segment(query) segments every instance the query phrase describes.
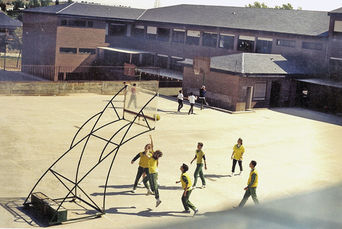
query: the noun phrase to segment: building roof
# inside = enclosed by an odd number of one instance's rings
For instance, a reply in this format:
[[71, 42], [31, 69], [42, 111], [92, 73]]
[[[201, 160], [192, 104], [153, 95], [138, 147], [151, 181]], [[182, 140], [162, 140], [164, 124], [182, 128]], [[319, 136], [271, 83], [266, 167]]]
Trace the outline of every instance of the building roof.
[[342, 13], [342, 7], [340, 8], [339, 8], [329, 12], [329, 14], [337, 14], [335, 13], [340, 14]]
[[63, 4], [45, 7], [31, 8], [24, 11], [27, 12], [43, 13], [52, 14], [64, 15], [77, 16], [96, 17], [103, 18], [128, 19], [133, 20], [137, 18], [144, 13], [145, 9], [139, 9], [123, 7], [112, 6], [93, 4], [78, 3], [76, 2], [74, 3]]
[[309, 83], [323, 86], [327, 86], [337, 88], [342, 89], [342, 82], [338, 82], [331, 80], [327, 79], [323, 79], [313, 78], [311, 79], [297, 79], [297, 81]]
[[21, 27], [22, 25], [22, 23], [18, 20], [13, 19], [2, 12], [0, 12], [0, 28], [12, 28]]
[[317, 36], [321, 35], [327, 32], [329, 28], [329, 17], [326, 12], [320, 11], [291, 10], [265, 9], [241, 7], [212, 6], [199, 5], [178, 5], [174, 6], [151, 9], [147, 10], [140, 18], [140, 20], [159, 22], [205, 26], [224, 27], [234, 29], [240, 29], [264, 31], [284, 33]]
[[[315, 74], [316, 70], [312, 67], [305, 64], [305, 63], [294, 57], [284, 57], [283, 55], [275, 54], [246, 53], [240, 53], [238, 54], [227, 55], [223, 56], [211, 57], [210, 62], [210, 69], [214, 71], [220, 71], [232, 73], [252, 75], [300, 75]], [[190, 59], [186, 59], [185, 61], [179, 62], [185, 65], [192, 65], [193, 61]]]
[[329, 17], [327, 12], [319, 11], [292, 10], [264, 9], [241, 7], [211, 6], [205, 5], [189, 5], [185, 4], [166, 7], [156, 8], [146, 10], [140, 9], [101, 5], [80, 3], [71, 3], [52, 6], [27, 9], [25, 12], [47, 13], [50, 14], [69, 15], [119, 19], [129, 19], [134, 20], [177, 24], [184, 25], [206, 26], [235, 29], [262, 31], [313, 36], [327, 36], [327, 32], [329, 28]]

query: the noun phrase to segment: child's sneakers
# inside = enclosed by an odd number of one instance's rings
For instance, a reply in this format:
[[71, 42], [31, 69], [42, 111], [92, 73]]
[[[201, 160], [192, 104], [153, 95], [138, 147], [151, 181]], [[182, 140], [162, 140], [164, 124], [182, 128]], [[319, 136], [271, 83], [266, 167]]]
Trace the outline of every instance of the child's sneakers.
[[156, 207], [158, 207], [161, 203], [162, 201], [159, 199], [157, 199], [156, 203]]
[[135, 193], [136, 191], [136, 189], [134, 189], [133, 188], [132, 193]]
[[202, 189], [206, 188], [206, 185], [202, 185], [201, 189], [202, 187]]
[[146, 195], [153, 195], [153, 193], [149, 188]]
[[198, 209], [195, 209], [194, 212], [193, 216], [194, 216], [198, 213]]
[[190, 210], [185, 210], [181, 213], [190, 213]]

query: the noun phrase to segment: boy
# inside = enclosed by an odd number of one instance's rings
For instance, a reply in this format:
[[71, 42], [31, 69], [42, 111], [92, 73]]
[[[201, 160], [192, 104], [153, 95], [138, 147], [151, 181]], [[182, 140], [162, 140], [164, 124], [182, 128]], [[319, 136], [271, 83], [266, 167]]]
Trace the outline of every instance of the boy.
[[145, 174], [143, 181], [144, 185], [148, 191], [147, 192], [148, 195], [152, 193], [149, 188], [148, 182], [149, 180], [149, 160], [152, 155], [153, 149], [153, 144], [152, 137], [150, 134], [149, 138], [150, 136], [151, 143], [146, 145], [143, 152], [138, 153], [132, 160], [131, 163], [132, 164], [139, 158], [140, 158], [139, 163], [139, 165], [135, 181], [134, 183], [132, 192], [135, 193], [138, 183], [139, 180], [142, 175]]
[[178, 103], [178, 110], [176, 111], [180, 112], [180, 111], [183, 106], [183, 101], [184, 97], [182, 91], [183, 90], [179, 90], [178, 97], [177, 95]]
[[245, 194], [238, 207], [241, 208], [244, 206], [250, 195], [252, 198], [255, 204], [259, 204], [259, 202], [256, 193], [256, 189], [258, 185], [258, 174], [255, 168], [257, 164], [256, 161], [252, 160], [249, 165], [249, 166], [251, 169], [251, 170], [247, 184], [247, 187], [244, 188], [245, 192], [246, 190]]
[[160, 150], [156, 150], [153, 154], [151, 158], [149, 160], [149, 176], [151, 187], [154, 192], [156, 200], [156, 207], [158, 207], [162, 201], [159, 199], [158, 180], [158, 168], [159, 162], [158, 160], [161, 156], [162, 158], [162, 153]]
[[176, 184], [181, 182], [183, 190], [184, 190], [183, 194], [181, 199], [185, 210], [184, 209], [184, 213], [190, 213], [190, 207], [194, 212], [194, 216], [197, 214], [198, 210], [190, 201], [189, 198], [191, 194], [192, 190], [191, 186], [191, 182], [190, 178], [186, 172], [188, 171], [188, 167], [187, 165], [183, 163], [183, 164], [180, 168], [181, 172], [181, 176], [179, 181], [176, 181]]
[[197, 146], [197, 148], [195, 156], [193, 159], [190, 164], [192, 164], [195, 159], [197, 158], [197, 166], [194, 175], [194, 182], [193, 186], [195, 189], [197, 183], [198, 175], [200, 176], [202, 183], [202, 188], [205, 188], [206, 184], [205, 179], [204, 177], [202, 167], [203, 169], [203, 161], [204, 159], [205, 170], [207, 170], [206, 160], [204, 152], [202, 151], [203, 145], [202, 141], [201, 143], [200, 141]]
[[195, 104], [195, 100], [198, 98], [192, 94], [194, 93], [191, 92], [189, 97], [188, 98], [190, 104], [190, 108], [188, 112], [188, 115], [193, 114], [193, 108]]
[[232, 172], [231, 176], [233, 176], [234, 175], [236, 163], [238, 162], [240, 170], [239, 176], [243, 170], [242, 165], [242, 158], [245, 151], [243, 144], [243, 142], [241, 138], [239, 138], [236, 145], [234, 145], [233, 150], [231, 157], [231, 158], [233, 161], [232, 168]]

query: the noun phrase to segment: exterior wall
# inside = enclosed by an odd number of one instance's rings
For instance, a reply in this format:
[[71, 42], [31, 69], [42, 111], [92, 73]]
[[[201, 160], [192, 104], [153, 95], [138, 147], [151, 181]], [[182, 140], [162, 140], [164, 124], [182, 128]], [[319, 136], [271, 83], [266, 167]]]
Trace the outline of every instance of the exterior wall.
[[[105, 42], [105, 33], [106, 35], [105, 23], [101, 21], [93, 21], [93, 27], [90, 28], [88, 27], [83, 28], [66, 26], [58, 26], [57, 28], [56, 51], [55, 53], [56, 57], [55, 66], [67, 66], [67, 69], [63, 72], [72, 72], [78, 67], [82, 65], [91, 65], [96, 58], [96, 54], [89, 54], [80, 53], [79, 50], [80, 48], [95, 49], [101, 46], [108, 46]], [[60, 48], [77, 48], [77, 54], [69, 53], [64, 53], [60, 52]], [[57, 76], [55, 76], [55, 80], [58, 80]], [[62, 21], [62, 18], [58, 19]]]
[[[31, 65], [54, 65], [55, 63], [56, 38], [57, 22], [57, 17], [55, 16], [40, 14], [25, 13], [23, 16], [23, 44], [22, 61], [22, 65], [28, 65], [27, 67], [22, 69], [29, 71]], [[46, 76], [41, 76], [49, 80], [53, 80], [53, 74]]]

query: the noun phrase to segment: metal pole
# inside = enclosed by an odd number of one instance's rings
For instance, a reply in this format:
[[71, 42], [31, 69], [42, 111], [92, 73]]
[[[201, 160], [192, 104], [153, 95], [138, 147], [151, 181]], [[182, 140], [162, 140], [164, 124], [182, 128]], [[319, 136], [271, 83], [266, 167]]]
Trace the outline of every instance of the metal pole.
[[6, 71], [6, 60], [7, 56], [6, 58], [7, 52], [7, 35], [8, 29], [6, 29], [5, 32], [5, 45], [4, 60], [4, 71]]

